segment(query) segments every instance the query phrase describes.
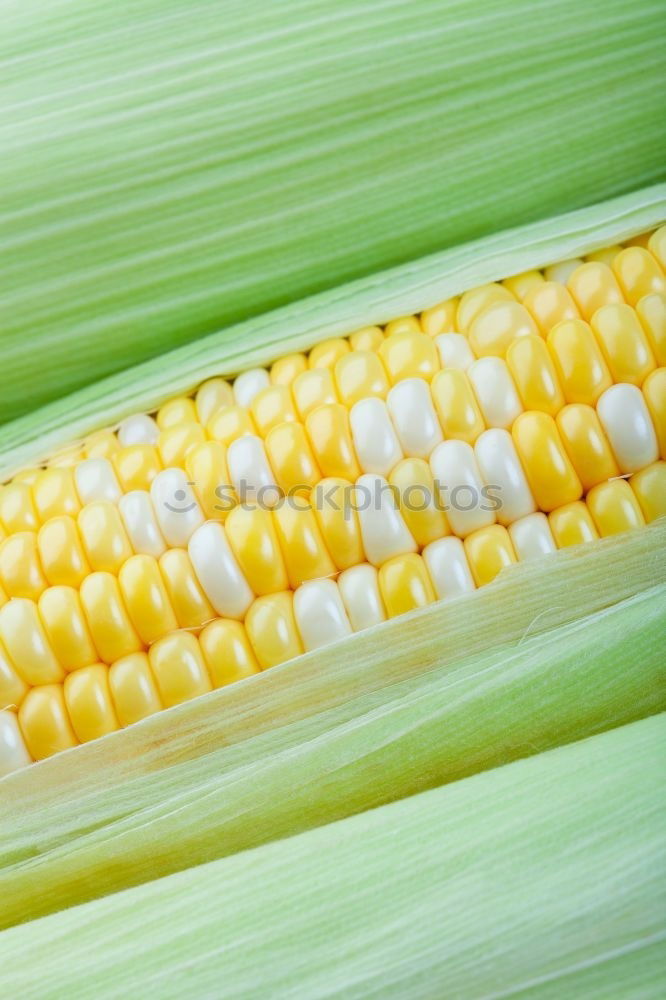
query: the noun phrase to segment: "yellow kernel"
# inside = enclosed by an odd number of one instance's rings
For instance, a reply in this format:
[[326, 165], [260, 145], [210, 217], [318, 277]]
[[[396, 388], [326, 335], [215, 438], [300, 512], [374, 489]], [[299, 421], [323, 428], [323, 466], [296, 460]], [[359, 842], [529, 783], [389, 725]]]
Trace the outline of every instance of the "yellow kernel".
[[187, 551], [178, 547], [166, 551], [159, 559], [159, 566], [170, 604], [173, 609], [179, 627], [184, 629], [199, 628], [216, 617], [215, 612], [199, 582]]
[[579, 500], [556, 509], [548, 515], [551, 531], [558, 549], [581, 544], [597, 539], [599, 536], [586, 504]]
[[206, 436], [203, 427], [197, 422], [181, 423], [161, 430], [158, 441], [158, 449], [161, 461], [164, 468], [176, 466], [183, 467], [188, 453], [190, 449], [204, 442]]
[[653, 293], [641, 298], [636, 307], [636, 312], [646, 334], [658, 365], [662, 366], [666, 365], [666, 295], [659, 293]]
[[82, 743], [97, 739], [119, 728], [119, 723], [113, 705], [108, 677], [108, 667], [98, 663], [75, 671], [67, 676], [64, 685], [65, 702], [75, 734]]
[[603, 392], [612, 385], [612, 378], [605, 360], [590, 326], [582, 320], [570, 320], [559, 324], [552, 329], [546, 340], [567, 403], [585, 403], [594, 405]]
[[594, 408], [585, 404], [572, 404], [563, 408], [555, 419], [566, 451], [585, 491], [599, 483], [620, 475], [620, 471]]
[[570, 320], [575, 320], [579, 318], [579, 312], [566, 286], [555, 282], [546, 282], [533, 288], [526, 297], [523, 304], [533, 318], [543, 336], [546, 337], [557, 324]]
[[190, 397], [176, 397], [162, 405], [157, 412], [156, 419], [159, 429], [163, 430], [186, 423], [192, 423], [197, 421], [197, 415], [195, 403]]
[[308, 414], [305, 421], [306, 431], [317, 463], [324, 477], [340, 477], [352, 481], [357, 479], [360, 474], [360, 470], [353, 445], [347, 408], [340, 404], [327, 404], [319, 407]]
[[11, 535], [0, 543], [0, 582], [8, 596], [37, 599], [48, 584], [43, 572], [38, 551], [36, 532], [22, 531]]
[[23, 531], [37, 530], [39, 524], [39, 520], [35, 509], [30, 485], [25, 482], [14, 482], [0, 488], [0, 520], [8, 534]]
[[414, 553], [409, 553], [396, 556], [383, 563], [378, 572], [380, 591], [389, 619], [435, 602], [434, 589], [422, 557]]
[[611, 269], [606, 264], [596, 261], [592, 261], [582, 265], [572, 274], [567, 283], [568, 288], [581, 314], [582, 318], [589, 322], [596, 311], [604, 305], [618, 304], [623, 301], [621, 290]]
[[534, 321], [525, 307], [515, 302], [505, 302], [492, 305], [477, 316], [469, 330], [469, 341], [476, 358], [489, 356], [506, 357], [508, 348], [515, 340], [532, 334], [538, 336], [538, 329]]
[[545, 284], [545, 279], [539, 270], [530, 270], [502, 280], [502, 285], [509, 290], [516, 299], [520, 302], [524, 302], [527, 296], [535, 292]]
[[59, 663], [68, 672], [97, 662], [99, 657], [93, 643], [77, 590], [68, 586], [53, 586], [44, 591], [38, 601], [38, 611], [50, 644]]
[[277, 483], [287, 496], [291, 493], [307, 494], [322, 477], [302, 423], [288, 422], [273, 427], [266, 436], [265, 445], [267, 455]]
[[525, 410], [537, 410], [554, 416], [565, 404], [564, 396], [553, 361], [544, 340], [539, 335], [529, 335], [514, 341], [509, 347], [506, 358], [507, 365], [512, 375]]
[[356, 565], [364, 560], [364, 555], [358, 514], [352, 501], [353, 495], [353, 483], [337, 476], [320, 480], [313, 494], [314, 509], [325, 544], [338, 570], [343, 570]]
[[338, 361], [335, 367], [335, 379], [340, 400], [345, 406], [350, 407], [360, 399], [370, 396], [385, 398], [390, 386], [387, 376], [379, 356], [375, 352], [355, 350], [347, 354]]
[[151, 646], [148, 655], [152, 671], [156, 680], [161, 699], [167, 708], [206, 693], [212, 690], [212, 685], [198, 641], [190, 632], [177, 631], [160, 639]]
[[464, 541], [465, 553], [469, 563], [476, 586], [480, 587], [492, 582], [503, 568], [517, 562], [516, 554], [507, 529], [498, 524], [479, 529], [466, 537]]
[[251, 411], [257, 431], [260, 436], [265, 437], [270, 429], [282, 423], [289, 421], [294, 421], [298, 419], [291, 392], [288, 386], [278, 384], [269, 386], [258, 393], [254, 398], [251, 405]]
[[461, 297], [457, 308], [456, 329], [462, 333], [467, 333], [477, 316], [494, 304], [505, 302], [515, 302], [514, 297], [508, 289], [499, 284], [493, 283], [468, 290]]
[[224, 406], [216, 412], [207, 425], [207, 433], [210, 438], [223, 444], [227, 447], [236, 439], [246, 434], [256, 434], [256, 429], [250, 413], [240, 406]]
[[292, 659], [304, 652], [303, 647], [297, 628], [293, 608], [293, 592], [288, 591], [259, 597], [249, 609], [245, 622], [248, 637], [261, 668], [266, 669]]
[[349, 340], [351, 351], [377, 351], [384, 338], [384, 332], [379, 326], [369, 326], [356, 331], [350, 335]]
[[339, 402], [335, 386], [332, 371], [326, 368], [319, 368], [304, 373], [295, 379], [292, 389], [296, 407], [300, 418], [303, 422], [312, 411], [323, 405], [333, 404]]
[[120, 659], [110, 667], [108, 676], [109, 686], [120, 725], [128, 726], [159, 711], [163, 708], [155, 680], [151, 671], [147, 654], [141, 652], [130, 654]]
[[261, 671], [260, 667], [247, 635], [245, 626], [241, 622], [224, 619], [218, 619], [205, 627], [199, 637], [200, 646], [213, 686], [217, 688], [243, 679]]
[[420, 548], [437, 539], [449, 534], [450, 530], [444, 511], [437, 509], [434, 483], [429, 464], [425, 460], [416, 458], [407, 458], [397, 464], [389, 475], [388, 482], [398, 490], [399, 504], [403, 519]]
[[286, 590], [289, 586], [286, 568], [281, 552], [274, 523], [270, 512], [261, 508], [255, 508], [239, 505], [229, 515], [225, 525], [228, 540], [242, 571], [255, 594], [262, 595]]
[[29, 689], [28, 685], [22, 678], [12, 662], [2, 642], [0, 640], [0, 710], [18, 708]]
[[28, 692], [19, 709], [18, 717], [22, 733], [29, 751], [34, 760], [41, 760], [77, 745], [78, 742], [67, 713], [63, 689], [60, 684], [49, 684], [38, 687], [34, 687]]
[[432, 381], [432, 395], [436, 410], [445, 438], [455, 438], [473, 445], [478, 437], [486, 428], [477, 401], [467, 374], [461, 370], [449, 368], [438, 373]]
[[646, 248], [639, 246], [632, 246], [623, 250], [614, 259], [612, 265], [613, 270], [627, 302], [631, 305], [636, 305], [639, 300], [646, 295], [655, 292], [666, 293], [666, 279], [658, 262]]
[[645, 521], [637, 499], [629, 484], [623, 479], [616, 479], [596, 486], [587, 494], [587, 504], [600, 536], [605, 537], [625, 532], [644, 525]]
[[86, 458], [104, 458], [111, 459], [114, 453], [118, 450], [120, 446], [116, 435], [113, 431], [105, 429], [94, 433], [87, 437], [84, 443], [85, 454]]
[[156, 448], [147, 444], [136, 444], [119, 449], [114, 455], [112, 461], [123, 492], [129, 492], [133, 490], [148, 490], [153, 480], [163, 467]]
[[514, 443], [538, 507], [546, 512], [579, 499], [583, 492], [581, 483], [565, 450], [554, 419], [543, 412], [530, 411], [519, 415], [512, 428]]
[[278, 539], [286, 565], [290, 588], [295, 589], [305, 581], [322, 577], [333, 576], [336, 572], [336, 567], [326, 547], [314, 512], [310, 506], [304, 504], [298, 508], [293, 502], [286, 500], [274, 511], [274, 521]]
[[201, 425], [206, 426], [212, 417], [220, 408], [234, 404], [234, 397], [232, 385], [225, 379], [220, 377], [215, 377], [206, 381], [198, 388], [195, 399], [196, 418]]
[[655, 231], [650, 237], [648, 241], [648, 247], [653, 256], [661, 266], [664, 271], [666, 271], [666, 224]]
[[666, 462], [658, 461], [636, 473], [629, 479], [629, 483], [638, 501], [646, 522], [649, 523], [658, 518], [666, 515]]
[[78, 587], [91, 570], [82, 545], [76, 522], [71, 517], [63, 516], [52, 519], [42, 526], [37, 537], [38, 550], [44, 574], [49, 584]]
[[0, 610], [0, 638], [15, 668], [24, 681], [32, 686], [59, 682], [64, 678], [64, 673], [46, 634], [35, 603], [31, 600], [18, 598], [8, 603]]
[[437, 348], [432, 338], [423, 333], [403, 331], [390, 334], [380, 346], [379, 353], [391, 384], [412, 377], [419, 377], [429, 381], [441, 367]]
[[134, 555], [125, 562], [119, 571], [118, 580], [121, 594], [131, 620], [141, 640], [147, 645], [179, 627], [167, 593], [156, 559], [148, 555]]
[[32, 488], [32, 492], [35, 506], [39, 518], [43, 522], [60, 515], [76, 515], [81, 506], [75, 486], [73, 473], [71, 468], [48, 468], [42, 472], [36, 480]]
[[296, 377], [306, 371], [308, 366], [307, 358], [303, 353], [298, 353], [285, 356], [272, 364], [270, 371], [270, 379], [273, 384], [288, 386], [293, 382]]
[[457, 332], [456, 319], [460, 299], [456, 297], [447, 300], [421, 313], [420, 322], [423, 332], [432, 337], [448, 332]]
[[309, 369], [325, 368], [332, 369], [340, 358], [350, 350], [350, 346], [347, 340], [340, 338], [334, 338], [322, 342], [314, 347], [310, 352], [308, 358]]
[[226, 458], [226, 447], [218, 441], [208, 441], [191, 448], [186, 457], [185, 466], [189, 481], [193, 484], [194, 491], [207, 519], [224, 521], [229, 511], [235, 506], [236, 496], [230, 481]]
[[591, 325], [614, 381], [625, 382], [640, 386], [648, 375], [657, 365], [647, 338], [634, 310], [625, 304], [617, 304], [600, 308], [592, 317]]
[[109, 664], [132, 653], [141, 651], [143, 646], [128, 615], [121, 597], [117, 579], [111, 573], [97, 572], [89, 575], [83, 582], [80, 589], [80, 599], [93, 641], [101, 659]]
[[661, 367], [652, 372], [645, 381], [642, 388], [643, 395], [657, 434], [661, 459], [666, 459], [666, 367]]
[[85, 552], [93, 571], [105, 571], [117, 573], [123, 564], [133, 553], [117, 507], [111, 502], [102, 501], [87, 504], [78, 515], [78, 527]]

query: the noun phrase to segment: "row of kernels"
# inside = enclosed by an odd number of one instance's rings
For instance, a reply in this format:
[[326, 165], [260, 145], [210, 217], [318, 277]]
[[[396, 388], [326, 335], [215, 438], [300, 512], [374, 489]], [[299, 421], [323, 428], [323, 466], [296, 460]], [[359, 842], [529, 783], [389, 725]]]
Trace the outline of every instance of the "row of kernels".
[[[283, 591], [255, 599], [243, 624], [219, 619], [206, 627], [198, 638], [178, 630], [153, 644], [148, 652], [130, 653], [110, 667], [94, 662], [69, 674], [62, 685], [55, 682], [31, 689], [22, 700], [17, 721], [10, 712], [0, 712], [0, 754], [5, 772], [128, 725], [165, 707], [179, 703], [333, 641], [439, 599], [447, 599], [490, 583], [502, 569], [519, 560], [536, 558], [561, 547], [628, 530], [644, 523], [639, 505], [657, 497], [660, 514], [664, 514], [666, 463], [660, 462], [636, 475], [630, 483], [619, 479], [595, 487], [585, 503], [577, 501], [553, 511], [547, 520], [542, 512], [526, 515], [507, 529], [497, 524], [479, 528], [462, 542], [456, 537], [441, 538], [427, 546], [420, 557], [412, 552], [394, 557], [377, 569], [365, 562], [341, 572], [338, 582], [319, 580], [304, 584], [294, 593]], [[0, 649], [0, 676], [3, 661]]]

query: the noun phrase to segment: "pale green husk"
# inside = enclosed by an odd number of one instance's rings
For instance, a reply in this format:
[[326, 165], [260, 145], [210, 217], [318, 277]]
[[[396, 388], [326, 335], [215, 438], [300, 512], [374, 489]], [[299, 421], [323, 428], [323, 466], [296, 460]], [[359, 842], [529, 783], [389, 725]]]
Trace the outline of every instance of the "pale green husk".
[[129, 729], [17, 773], [0, 783], [7, 812], [0, 843], [0, 927], [7, 925], [334, 820], [666, 709], [666, 672], [662, 644], [666, 623], [666, 522], [647, 529], [513, 568], [496, 583], [468, 598], [428, 608], [151, 718]]
[[1, 4], [0, 77], [0, 256], [2, 355], [1, 422], [115, 371], [228, 325], [349, 281], [497, 231], [598, 202], [666, 179], [666, 135], [663, 115], [665, 10], [661, 0], [425, 0], [225, 0], [112, 0], [6, 0]]
[[109, 426], [136, 411], [149, 411], [176, 394], [192, 391], [201, 381], [213, 375], [232, 376], [252, 366], [266, 364], [287, 353], [307, 349], [326, 337], [345, 335], [368, 324], [382, 323], [401, 315], [418, 312], [468, 288], [585, 253], [659, 225], [666, 217], [666, 184], [661, 184], [608, 202], [487, 237], [341, 287], [211, 335], [97, 383], [0, 428], [0, 480], [98, 428]]
[[663, 996], [666, 841], [666, 786], [662, 778], [666, 744], [666, 716], [662, 714], [294, 837], [190, 870], [0, 933], [0, 958], [7, 995], [29, 1000], [141, 997], [354, 998], [530, 997], [540, 1000], [656, 998]]

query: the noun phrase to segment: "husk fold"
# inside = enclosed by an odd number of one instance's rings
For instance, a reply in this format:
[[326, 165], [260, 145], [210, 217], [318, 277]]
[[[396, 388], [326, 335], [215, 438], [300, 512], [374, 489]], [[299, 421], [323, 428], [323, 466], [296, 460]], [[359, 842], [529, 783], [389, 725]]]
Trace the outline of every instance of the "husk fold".
[[347, 816], [666, 709], [666, 676], [662, 646], [666, 622], [666, 522], [514, 567], [491, 586], [457, 601], [432, 606], [156, 716], [97, 742], [64, 753], [0, 782], [6, 817], [0, 841], [0, 928]]
[[352, 280], [502, 230], [585, 206], [665, 180], [666, 147], [663, 114], [665, 10], [660, 0], [483, 0], [472, 5], [464, 0], [293, 0], [271, 3], [260, 0], [137, 0], [104, 4], [80, 0], [31, 0], [2, 4], [0, 157], [0, 260], [3, 348], [0, 423], [116, 371], [216, 330]]
[[159, 997], [343, 997], [347, 998], [520, 997], [556, 1000], [566, 997], [606, 1000], [663, 997], [665, 866], [666, 787], [663, 781], [666, 715], [662, 714], [280, 841], [140, 886], [0, 933], [0, 956], [8, 995], [44, 1000], [75, 996], [81, 1000], [132, 995]]
[[103, 380], [0, 428], [0, 481], [22, 467], [41, 460], [93, 430], [113, 424], [133, 412], [150, 411], [174, 395], [191, 391], [202, 381], [213, 375], [231, 376], [254, 365], [267, 364], [286, 353], [308, 349], [326, 337], [346, 335], [361, 327], [426, 309], [471, 287], [582, 254], [659, 225], [666, 217], [666, 184], [661, 184], [607, 202], [485, 237], [355, 282], [217, 332]]

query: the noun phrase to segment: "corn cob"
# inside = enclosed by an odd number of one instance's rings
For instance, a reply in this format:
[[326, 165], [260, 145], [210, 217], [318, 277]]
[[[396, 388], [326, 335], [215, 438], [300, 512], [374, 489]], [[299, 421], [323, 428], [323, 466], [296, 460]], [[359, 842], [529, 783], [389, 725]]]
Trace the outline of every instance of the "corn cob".
[[171, 399], [153, 415], [138, 414], [16, 476], [0, 495], [0, 774], [123, 727], [158, 711], [439, 599], [450, 599], [492, 582], [503, 568], [562, 548], [636, 528], [666, 512], [666, 236], [666, 226], [644, 239], [477, 288], [422, 313], [318, 344], [308, 355], [294, 354], [228, 381], [215, 376], [190, 396]]

